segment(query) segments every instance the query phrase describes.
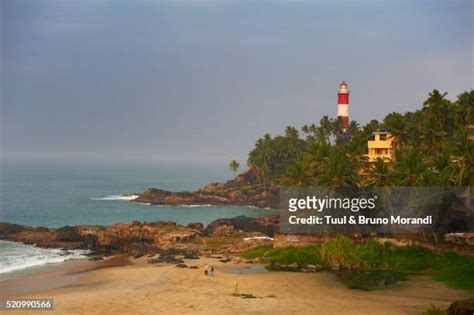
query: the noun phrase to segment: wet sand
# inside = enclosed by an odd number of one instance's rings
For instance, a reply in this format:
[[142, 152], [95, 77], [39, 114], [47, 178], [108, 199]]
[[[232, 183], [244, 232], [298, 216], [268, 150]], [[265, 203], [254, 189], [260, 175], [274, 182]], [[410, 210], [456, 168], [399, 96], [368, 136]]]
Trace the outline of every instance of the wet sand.
[[[21, 287], [25, 285], [22, 281], [33, 283], [54, 281], [54, 277], [69, 276], [76, 277], [56, 287], [51, 288], [45, 287], [34, 289], [29, 292], [9, 294], [10, 298], [54, 298], [54, 311], [47, 313], [62, 314], [234, 314], [240, 313], [253, 314], [416, 314], [430, 307], [431, 303], [445, 308], [454, 300], [466, 297], [468, 293], [449, 288], [445, 284], [434, 281], [427, 277], [415, 277], [393, 288], [369, 292], [350, 290], [337, 281], [333, 275], [327, 272], [311, 273], [268, 272], [264, 273], [237, 273], [223, 272], [229, 269], [250, 266], [246, 264], [222, 263], [215, 259], [207, 258], [185, 261], [189, 265], [198, 265], [199, 269], [178, 268], [173, 265], [152, 265], [147, 263], [145, 257], [132, 261], [134, 265], [127, 265], [126, 259], [122, 257], [115, 261], [98, 263], [87, 262], [67, 268], [60, 274], [48, 273], [24, 279], [11, 279], [8, 287]], [[216, 277], [204, 276], [203, 267], [205, 263], [216, 266]], [[238, 283], [238, 294], [252, 294], [256, 298], [245, 298], [233, 295]], [[16, 310], [15, 314], [28, 314]], [[0, 282], [1, 287], [5, 286], [5, 282]]]

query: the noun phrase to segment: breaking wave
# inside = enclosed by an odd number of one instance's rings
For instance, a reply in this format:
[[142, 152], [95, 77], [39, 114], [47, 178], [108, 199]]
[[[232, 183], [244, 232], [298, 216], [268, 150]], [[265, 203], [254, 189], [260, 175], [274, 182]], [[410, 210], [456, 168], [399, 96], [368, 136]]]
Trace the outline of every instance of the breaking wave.
[[111, 196], [102, 197], [90, 198], [93, 200], [103, 200], [107, 201], [116, 200], [122, 200], [129, 201], [135, 199], [139, 197], [139, 195], [109, 195]]

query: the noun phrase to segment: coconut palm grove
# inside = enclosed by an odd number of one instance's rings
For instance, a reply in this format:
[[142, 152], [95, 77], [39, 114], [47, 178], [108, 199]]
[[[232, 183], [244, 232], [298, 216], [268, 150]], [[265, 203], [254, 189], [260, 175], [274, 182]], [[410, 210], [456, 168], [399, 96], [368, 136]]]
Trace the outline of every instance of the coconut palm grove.
[[[331, 186], [335, 187], [352, 186], [472, 186], [474, 182], [474, 143], [468, 127], [474, 124], [474, 90], [461, 93], [454, 101], [447, 99], [447, 93], [434, 89], [417, 111], [403, 113], [391, 112], [382, 121], [372, 120], [363, 126], [351, 120], [347, 131], [342, 130], [340, 120], [323, 116], [318, 124], [304, 125], [300, 130], [291, 126], [286, 127], [284, 134], [272, 137], [269, 133], [257, 140], [255, 147], [249, 154], [247, 164], [260, 185], [297, 186]], [[389, 160], [381, 158], [369, 162], [367, 158], [367, 142], [373, 133], [381, 130], [389, 132], [393, 136], [394, 158]]]

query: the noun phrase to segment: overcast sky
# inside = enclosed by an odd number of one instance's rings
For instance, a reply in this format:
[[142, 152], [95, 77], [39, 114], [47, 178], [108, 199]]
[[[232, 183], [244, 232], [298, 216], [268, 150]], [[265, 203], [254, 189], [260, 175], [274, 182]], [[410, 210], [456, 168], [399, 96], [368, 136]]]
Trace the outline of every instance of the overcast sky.
[[12, 158], [50, 158], [116, 160], [125, 159], [228, 161], [235, 157], [243, 164], [255, 141], [265, 133], [278, 134], [288, 125], [299, 126], [318, 122], [323, 115], [336, 116], [336, 89], [340, 81], [347, 80], [351, 93], [350, 116], [362, 123], [394, 111], [402, 112], [419, 108], [430, 90], [437, 88], [447, 92], [452, 100], [460, 93], [473, 87], [473, 1], [200, 1], [196, 0], [100, 1], [42, 1], [0, 0], [2, 26], [1, 85], [3, 91], [1, 105], [2, 156]]

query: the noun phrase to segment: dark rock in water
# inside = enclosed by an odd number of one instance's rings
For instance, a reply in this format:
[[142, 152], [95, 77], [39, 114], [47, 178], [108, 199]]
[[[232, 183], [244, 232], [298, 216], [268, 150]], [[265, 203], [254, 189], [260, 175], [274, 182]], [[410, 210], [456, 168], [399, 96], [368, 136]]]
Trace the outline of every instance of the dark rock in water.
[[148, 203], [154, 205], [224, 205], [249, 206], [254, 206], [264, 208], [278, 208], [279, 204], [279, 187], [271, 185], [263, 186], [257, 183], [255, 174], [250, 170], [225, 183], [211, 183], [195, 191], [173, 192], [161, 189], [154, 188], [150, 188], [138, 195], [136, 199], [130, 201], [135, 202]]
[[27, 229], [27, 227], [15, 224], [3, 223], [2, 221], [0, 224], [0, 238], [4, 239], [8, 239], [7, 237], [11, 235], [19, 233]]
[[184, 255], [184, 259], [188, 259], [192, 260], [199, 259], [200, 257], [196, 255]]
[[231, 259], [223, 259], [219, 260], [221, 263], [227, 263], [231, 261]]
[[186, 264], [180, 263], [175, 265], [177, 266], [175, 267], [180, 268], [188, 268], [188, 266]]
[[189, 269], [199, 269], [199, 267], [194, 265], [192, 266], [190, 266]]
[[83, 241], [85, 245], [86, 249], [92, 250], [96, 250], [98, 246], [97, 242], [97, 238], [96, 235], [87, 233], [89, 234], [83, 234]]
[[468, 298], [470, 299], [467, 299], [455, 301], [451, 304], [447, 311], [447, 315], [470, 315], [474, 314], [474, 299], [472, 298]]

